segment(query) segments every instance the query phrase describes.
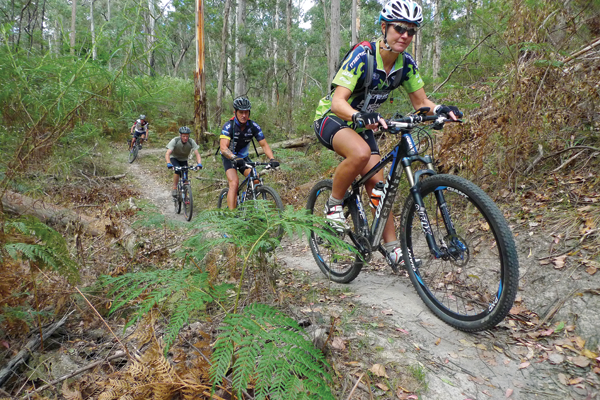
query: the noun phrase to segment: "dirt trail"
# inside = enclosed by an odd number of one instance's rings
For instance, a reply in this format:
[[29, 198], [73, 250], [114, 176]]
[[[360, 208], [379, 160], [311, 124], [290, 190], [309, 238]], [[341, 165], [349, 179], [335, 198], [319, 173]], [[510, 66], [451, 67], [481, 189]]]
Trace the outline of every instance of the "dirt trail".
[[[171, 195], [171, 188], [157, 181], [152, 174], [145, 171], [140, 163], [140, 159], [152, 158], [153, 162], [158, 163], [162, 161], [164, 164], [164, 156], [165, 150], [161, 148], [142, 149], [139, 153], [138, 158], [132, 163], [128, 165], [128, 172], [130, 176], [136, 176], [136, 184], [138, 187], [142, 198], [148, 200], [157, 207], [160, 213], [172, 219], [179, 221], [186, 221], [183, 211], [179, 214], [175, 214], [173, 202]], [[173, 174], [169, 170], [164, 173]]]
[[[362, 315], [379, 323], [383, 321], [387, 329], [374, 328], [368, 333], [370, 349], [384, 349], [371, 357], [381, 363], [421, 364], [427, 372], [426, 381], [429, 389], [419, 398], [436, 400], [459, 399], [589, 399], [600, 398], [597, 394], [598, 379], [595, 374], [573, 366], [571, 356], [566, 353], [561, 361], [555, 358], [551, 364], [548, 359], [550, 345], [515, 338], [515, 329], [506, 319], [494, 330], [472, 334], [468, 334], [450, 327], [433, 315], [418, 296], [407, 277], [395, 274], [387, 267], [378, 268], [376, 259], [374, 267], [365, 268], [353, 283], [344, 285], [329, 282], [318, 268], [306, 243], [298, 240], [290, 241], [286, 239], [277, 253], [277, 262], [288, 268], [307, 272], [313, 282], [351, 292], [349, 296]], [[161, 213], [173, 219], [184, 221], [183, 214], [178, 215], [174, 213], [169, 187], [159, 182], [150, 174], [144, 174], [142, 165], [136, 161], [128, 167], [137, 181], [144, 198], [157, 206]], [[522, 275], [528, 275], [529, 280], [538, 280], [529, 272], [539, 267], [537, 259], [546, 255], [547, 246], [543, 239], [535, 241], [530, 234], [516, 238]], [[157, 162], [162, 162], [163, 149], [143, 149], [140, 158], [155, 157]], [[577, 385], [569, 385], [559, 382], [561, 374], [569, 379], [587, 374], [586, 381]], [[348, 303], [340, 300], [338, 304], [332, 304], [342, 313], [350, 314]], [[534, 287], [528, 287], [527, 295], [520, 286], [520, 293], [533, 299], [538, 297]], [[327, 306], [316, 304], [323, 314], [328, 314]], [[337, 301], [333, 295], [329, 303]]]

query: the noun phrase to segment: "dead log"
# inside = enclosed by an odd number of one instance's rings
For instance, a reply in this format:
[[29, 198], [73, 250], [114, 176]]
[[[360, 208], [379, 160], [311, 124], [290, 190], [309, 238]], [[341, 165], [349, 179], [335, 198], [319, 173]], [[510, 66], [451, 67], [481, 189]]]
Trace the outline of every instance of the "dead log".
[[[316, 140], [314, 136], [302, 136], [304, 137], [297, 138], [275, 143], [270, 145], [270, 149], [283, 148], [293, 148], [302, 147], [311, 143]], [[215, 149], [208, 151], [201, 154], [201, 157], [208, 157], [214, 155], [217, 149]], [[257, 150], [259, 155], [264, 154], [263, 149], [259, 146], [257, 146]], [[255, 154], [251, 152], [250, 155]]]
[[[39, 332], [25, 346], [22, 350], [17, 353], [0, 372], [0, 388], [8, 380], [16, 368], [27, 361], [31, 353], [36, 350], [41, 343], [41, 338]], [[46, 329], [43, 332], [44, 337], [48, 338], [60, 327], [64, 324], [67, 319], [74, 311], [72, 311], [65, 315], [57, 322], [51, 325]]]
[[105, 233], [104, 224], [98, 219], [77, 213], [69, 209], [52, 204], [11, 191], [7, 191], [2, 199], [2, 203], [5, 211], [12, 214], [19, 215], [29, 215], [34, 216], [43, 222], [49, 225], [64, 228], [70, 223], [79, 223], [85, 233], [94, 236], [98, 236]]

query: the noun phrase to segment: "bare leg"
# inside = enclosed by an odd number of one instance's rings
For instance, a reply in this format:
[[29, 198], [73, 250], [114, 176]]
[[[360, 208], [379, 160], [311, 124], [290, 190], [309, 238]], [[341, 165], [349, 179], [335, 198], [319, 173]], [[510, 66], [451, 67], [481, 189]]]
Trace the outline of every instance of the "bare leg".
[[179, 180], [179, 175], [176, 173], [174, 173], [173, 178], [173, 185], [172, 190], [176, 190], [177, 189], [177, 185]]
[[226, 171], [226, 176], [228, 180], [229, 186], [229, 191], [227, 195], [227, 202], [229, 210], [235, 210], [237, 203], [237, 193], [239, 185], [239, 179], [237, 173], [237, 169], [231, 168]]
[[350, 128], [345, 128], [336, 133], [333, 139], [333, 147], [337, 154], [345, 158], [337, 167], [334, 175], [332, 192], [332, 196], [337, 199], [343, 199], [346, 191], [353, 181], [364, 169], [371, 157], [371, 151], [369, 146], [362, 137]]
[[[395, 228], [394, 223], [394, 217], [391, 211], [382, 234], [384, 243], [387, 243], [396, 240]], [[380, 181], [384, 181], [383, 169], [366, 182], [365, 187], [369, 197], [376, 183]], [[361, 172], [361, 175], [365, 175], [370, 169], [378, 163], [381, 159], [380, 155], [371, 155], [370, 160]], [[373, 210], [374, 215], [375, 210]]]

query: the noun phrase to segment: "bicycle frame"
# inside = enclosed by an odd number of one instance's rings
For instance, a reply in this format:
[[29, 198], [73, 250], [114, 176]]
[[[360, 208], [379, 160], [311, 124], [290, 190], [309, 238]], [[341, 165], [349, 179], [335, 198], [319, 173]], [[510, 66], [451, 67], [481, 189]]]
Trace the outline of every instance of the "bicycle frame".
[[[247, 165], [250, 165], [251, 171], [239, 185], [237, 194], [239, 199], [240, 204], [249, 199], [255, 201], [256, 197], [255, 188], [258, 186], [263, 184], [262, 179], [258, 174], [256, 170], [256, 165], [268, 165], [268, 163], [248, 162]], [[253, 182], [256, 180], [260, 181], [257, 183]], [[251, 196], [250, 198], [247, 196]]]
[[[359, 213], [359, 231], [361, 235], [367, 238], [370, 246], [369, 252], [376, 248], [385, 255], [383, 248], [380, 244], [384, 229], [397, 194], [402, 174], [405, 170], [410, 187], [410, 191], [414, 199], [423, 230], [432, 255], [437, 258], [443, 257], [447, 252], [442, 251], [436, 243], [430, 226], [429, 221], [419, 189], [419, 182], [421, 177], [435, 175], [432, 157], [428, 155], [419, 155], [416, 151], [410, 129], [400, 129], [401, 139], [397, 145], [386, 155], [366, 174], [352, 184], [351, 191], [346, 200], [355, 202]], [[390, 163], [392, 163], [389, 173], [386, 178], [382, 195], [370, 228], [360, 196], [360, 188], [364, 186], [368, 180]], [[440, 191], [436, 191], [436, 196], [447, 231], [451, 235], [455, 233], [443, 195]], [[413, 174], [411, 164], [417, 161], [425, 164], [426, 168]], [[363, 247], [352, 231], [348, 234], [359, 250]], [[408, 128], [410, 124], [403, 124]]]

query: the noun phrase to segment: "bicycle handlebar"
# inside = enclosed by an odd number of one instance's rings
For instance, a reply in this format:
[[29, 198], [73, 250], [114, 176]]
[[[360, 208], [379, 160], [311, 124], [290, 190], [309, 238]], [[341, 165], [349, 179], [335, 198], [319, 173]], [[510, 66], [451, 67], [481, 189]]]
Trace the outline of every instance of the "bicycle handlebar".
[[380, 130], [387, 131], [391, 133], [397, 133], [403, 129], [412, 129], [421, 124], [428, 122], [435, 122], [432, 124], [434, 129], [441, 129], [446, 122], [455, 122], [462, 123], [462, 120], [454, 120], [447, 118], [442, 115], [433, 115], [411, 114], [404, 117], [386, 120], [385, 120], [388, 127], [387, 129], [380, 128]]
[[195, 171], [201, 169], [196, 166], [191, 166], [193, 167], [187, 166], [172, 166], [167, 168], [172, 169], [175, 171], [180, 171], [191, 170]]

